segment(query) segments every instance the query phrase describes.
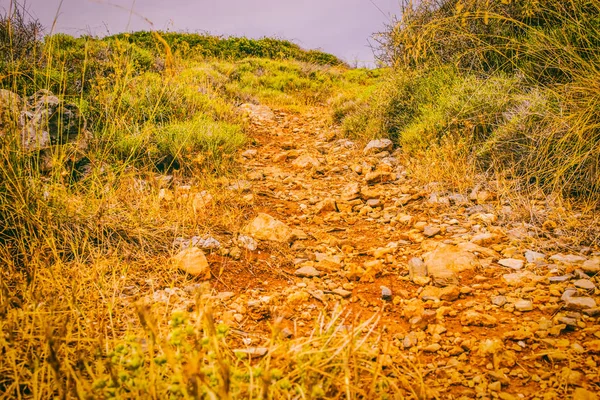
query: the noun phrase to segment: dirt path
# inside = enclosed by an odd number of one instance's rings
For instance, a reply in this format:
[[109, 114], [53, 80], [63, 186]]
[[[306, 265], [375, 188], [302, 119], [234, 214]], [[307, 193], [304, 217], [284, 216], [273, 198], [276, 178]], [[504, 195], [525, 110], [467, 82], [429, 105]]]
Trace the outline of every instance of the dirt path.
[[441, 398], [565, 398], [572, 395], [579, 400], [600, 390], [600, 333], [597, 283], [600, 258], [588, 248], [574, 254], [557, 254], [542, 234], [526, 224], [505, 221], [500, 210], [507, 211], [491, 191], [476, 192], [470, 196], [415, 185], [386, 145], [365, 151], [365, 145], [341, 138], [325, 126], [323, 110], [316, 109], [301, 117], [281, 112], [253, 110], [253, 145], [239, 156], [246, 175], [236, 184], [254, 202], [254, 212], [268, 214], [296, 230], [291, 244], [257, 240], [257, 250], [245, 250], [255, 243], [240, 244], [240, 262], [223, 265], [215, 283], [220, 303], [215, 307], [222, 320], [234, 326], [245, 345], [259, 346], [270, 337], [272, 325], [278, 323], [286, 336], [299, 337], [310, 333], [318, 316], [341, 305], [358, 321], [376, 315], [390, 345], [391, 362], [407, 357], [422, 368], [427, 387]]

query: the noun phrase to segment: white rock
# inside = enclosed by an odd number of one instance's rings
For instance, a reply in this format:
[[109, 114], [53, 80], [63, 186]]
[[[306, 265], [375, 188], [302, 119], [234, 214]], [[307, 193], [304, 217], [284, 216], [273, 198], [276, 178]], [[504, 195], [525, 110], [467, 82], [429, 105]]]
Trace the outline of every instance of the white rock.
[[550, 260], [561, 263], [569, 265], [581, 264], [585, 262], [587, 260], [586, 258], [581, 256], [573, 255], [556, 254], [551, 257], [550, 256]]
[[370, 141], [364, 149], [363, 152], [366, 155], [379, 153], [385, 151], [391, 151], [393, 147], [393, 142], [388, 139], [379, 139]]
[[257, 243], [252, 237], [244, 235], [240, 235], [239, 237], [238, 235], [238, 241], [242, 246], [248, 250], [253, 251], [254, 251], [258, 248], [258, 244]]
[[525, 257], [528, 263], [533, 263], [538, 261], [542, 261], [544, 260], [546, 256], [545, 254], [529, 250], [525, 252]]

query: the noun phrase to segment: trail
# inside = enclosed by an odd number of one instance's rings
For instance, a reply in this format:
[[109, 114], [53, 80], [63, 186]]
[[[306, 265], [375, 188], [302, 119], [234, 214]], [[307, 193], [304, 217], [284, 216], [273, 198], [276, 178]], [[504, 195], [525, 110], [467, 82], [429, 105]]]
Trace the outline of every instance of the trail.
[[340, 307], [346, 312], [348, 326], [376, 315], [385, 338], [390, 341], [392, 361], [407, 357], [422, 369], [425, 383], [442, 398], [478, 397], [487, 398], [539, 398], [540, 388], [552, 398], [561, 397], [569, 387], [583, 386], [593, 391], [600, 390], [600, 381], [594, 355], [600, 352], [600, 327], [596, 321], [600, 311], [596, 304], [600, 258], [584, 249], [578, 254], [558, 254], [540, 232], [525, 223], [508, 221], [500, 211], [503, 206], [492, 190], [481, 190], [467, 196], [434, 186], [421, 187], [410, 179], [397, 154], [390, 149], [364, 151], [366, 144], [345, 139], [326, 125], [324, 109], [313, 109], [301, 116], [262, 108], [251, 109], [253, 145], [241, 152], [238, 159], [246, 174], [236, 183], [254, 202], [253, 214], [266, 213], [295, 230], [296, 239], [289, 244], [258, 240], [258, 249], [243, 251], [239, 267], [223, 266], [214, 285], [222, 301], [215, 307], [221, 320], [233, 325], [245, 345], [259, 346], [268, 340], [274, 325], [280, 326], [288, 337], [308, 336], [319, 318]]

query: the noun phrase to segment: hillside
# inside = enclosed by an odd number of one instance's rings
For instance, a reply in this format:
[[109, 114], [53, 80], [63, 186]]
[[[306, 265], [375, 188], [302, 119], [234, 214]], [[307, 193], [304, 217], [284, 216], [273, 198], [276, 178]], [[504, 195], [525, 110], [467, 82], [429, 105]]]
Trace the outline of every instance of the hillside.
[[[538, 70], [532, 56], [518, 71], [481, 49], [466, 51], [477, 42], [453, 42], [458, 33], [481, 39], [501, 38], [496, 29], [507, 29], [508, 12], [516, 22], [522, 10], [508, 6], [486, 11], [486, 19], [505, 22], [479, 24], [477, 4], [446, 2], [444, 7], [412, 9], [380, 45], [386, 69], [353, 69], [333, 56], [275, 39], [224, 38], [184, 33], [140, 32], [103, 38], [37, 35], [37, 25], [18, 13], [0, 18], [0, 344], [0, 398], [233, 398], [596, 399], [599, 389], [600, 335], [598, 218], [594, 91], [585, 87], [582, 66], [594, 65], [596, 37], [587, 36], [588, 50], [566, 77], [558, 71]], [[519, 40], [532, 44], [537, 31], [549, 36], [543, 19], [565, 14], [593, 27], [595, 0], [582, 9], [543, 9], [519, 22]], [[414, 52], [418, 37], [429, 37], [429, 47]], [[576, 99], [560, 96], [578, 87]], [[469, 21], [445, 26], [453, 18]], [[479, 64], [464, 55], [477, 53]]]

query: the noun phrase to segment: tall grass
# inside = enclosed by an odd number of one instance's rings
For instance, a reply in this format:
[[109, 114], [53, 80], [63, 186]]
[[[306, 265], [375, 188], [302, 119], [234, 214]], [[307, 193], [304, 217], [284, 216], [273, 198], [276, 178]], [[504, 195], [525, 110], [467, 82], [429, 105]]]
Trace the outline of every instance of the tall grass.
[[[205, 291], [198, 291], [197, 312], [174, 312], [145, 306], [143, 299], [163, 288], [190, 286], [189, 278], [170, 269], [174, 238], [206, 234], [218, 236], [238, 231], [249, 206], [237, 193], [226, 189], [228, 178], [238, 174], [234, 154], [246, 141], [247, 125], [237, 106], [244, 102], [260, 102], [294, 111], [326, 104], [337, 91], [356, 91], [371, 82], [368, 71], [348, 71], [345, 66], [325, 67], [334, 57], [274, 40], [213, 39], [223, 52], [199, 58], [172, 42], [180, 36], [155, 33], [101, 39], [60, 34], [42, 37], [39, 22], [29, 20], [18, 6], [0, 16], [0, 232], [0, 397], [15, 398], [160, 398], [303, 397], [316, 398], [350, 392], [366, 396], [424, 390], [408, 384], [400, 388], [385, 377], [405, 366], [382, 364], [385, 348], [372, 320], [348, 332], [341, 314], [323, 315], [311, 338], [283, 341], [276, 331], [266, 345], [270, 350], [265, 358], [248, 360], [233, 351], [245, 345], [213, 321]], [[38, 127], [35, 139], [39, 140], [54, 121], [57, 131], [55, 142], [39, 148], [25, 146], [21, 136], [23, 111], [41, 98], [42, 111], [49, 110], [49, 102], [59, 102], [58, 112]], [[280, 49], [284, 53], [276, 60], [256, 58], [263, 51]], [[74, 115], [68, 135], [62, 118]], [[210, 39], [183, 35], [186, 41]], [[234, 56], [228, 53], [229, 45], [239, 48]]]
[[462, 154], [463, 164], [472, 164], [479, 172], [493, 172], [522, 186], [534, 185], [548, 192], [589, 200], [597, 199], [600, 188], [600, 150], [599, 144], [600, 100], [598, 87], [600, 51], [600, 4], [597, 0], [553, 1], [522, 1], [437, 0], [405, 3], [402, 17], [377, 36], [381, 60], [393, 68], [393, 74], [366, 103], [370, 104], [347, 116], [343, 122], [350, 133], [365, 131], [371, 136], [391, 136], [410, 152], [420, 151], [447, 154], [434, 149], [441, 144]]

